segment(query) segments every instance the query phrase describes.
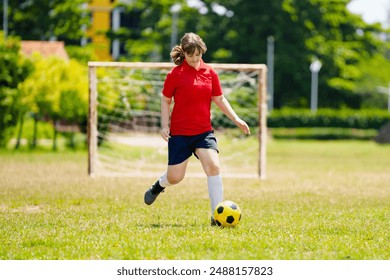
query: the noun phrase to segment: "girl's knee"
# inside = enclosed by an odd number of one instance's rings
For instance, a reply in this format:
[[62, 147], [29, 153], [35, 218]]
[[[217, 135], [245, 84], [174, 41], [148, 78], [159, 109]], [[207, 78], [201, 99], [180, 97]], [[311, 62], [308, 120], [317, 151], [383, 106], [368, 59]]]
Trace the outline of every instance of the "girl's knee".
[[184, 176], [176, 174], [168, 174], [167, 179], [170, 184], [173, 184], [171, 185], [177, 184], [183, 180]]
[[204, 170], [207, 176], [212, 176], [219, 175], [221, 171], [220, 168], [220, 166], [216, 164], [210, 164], [206, 166], [205, 166]]

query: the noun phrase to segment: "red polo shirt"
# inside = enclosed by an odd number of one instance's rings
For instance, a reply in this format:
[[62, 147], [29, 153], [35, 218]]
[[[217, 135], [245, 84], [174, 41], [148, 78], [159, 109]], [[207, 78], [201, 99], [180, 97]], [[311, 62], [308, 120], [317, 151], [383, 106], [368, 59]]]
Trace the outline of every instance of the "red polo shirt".
[[218, 75], [216, 71], [210, 66], [205, 63], [201, 60], [199, 69], [192, 68], [184, 59], [183, 63], [173, 68], [168, 74], [164, 83], [164, 87], [162, 92], [164, 96], [174, 99], [174, 105], [171, 116], [171, 122], [170, 127], [171, 135], [185, 135], [189, 136], [203, 133], [212, 130], [210, 114], [212, 96], [218, 96], [223, 94]]

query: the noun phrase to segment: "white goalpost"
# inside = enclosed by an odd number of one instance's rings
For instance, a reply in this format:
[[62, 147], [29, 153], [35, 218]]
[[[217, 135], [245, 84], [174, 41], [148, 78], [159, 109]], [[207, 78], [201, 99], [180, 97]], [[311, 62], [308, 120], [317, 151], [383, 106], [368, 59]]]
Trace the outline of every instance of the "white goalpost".
[[[159, 176], [165, 171], [167, 162], [167, 143], [159, 136], [160, 126], [160, 98], [166, 74], [176, 65], [165, 62], [89, 62], [89, 105], [88, 128], [88, 175], [93, 176], [116, 176], [153, 177]], [[212, 106], [212, 125], [215, 130], [220, 148], [220, 160], [224, 177], [266, 179], [267, 103], [266, 82], [267, 69], [265, 64], [210, 64], [218, 73], [224, 94], [240, 117], [248, 123], [254, 136], [245, 137], [238, 133], [233, 123], [219, 110]], [[204, 176], [200, 169], [190, 163], [187, 176], [191, 177]], [[223, 146], [229, 147], [228, 153]]]

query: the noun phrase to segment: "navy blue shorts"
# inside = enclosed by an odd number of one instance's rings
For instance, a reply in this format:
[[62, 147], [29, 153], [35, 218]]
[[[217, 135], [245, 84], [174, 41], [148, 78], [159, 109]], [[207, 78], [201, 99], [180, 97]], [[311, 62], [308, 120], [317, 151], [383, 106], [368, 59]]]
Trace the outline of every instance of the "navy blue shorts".
[[168, 165], [173, 165], [178, 164], [183, 162], [187, 159], [193, 154], [197, 157], [195, 150], [198, 148], [213, 149], [218, 152], [217, 141], [214, 134], [214, 131], [210, 131], [198, 135], [190, 136], [183, 136], [179, 135], [170, 137], [168, 143]]

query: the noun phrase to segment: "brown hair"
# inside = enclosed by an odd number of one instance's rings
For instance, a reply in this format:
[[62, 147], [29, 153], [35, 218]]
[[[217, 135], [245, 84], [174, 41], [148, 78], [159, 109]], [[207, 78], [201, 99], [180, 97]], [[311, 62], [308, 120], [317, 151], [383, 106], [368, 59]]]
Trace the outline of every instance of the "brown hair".
[[187, 33], [182, 37], [181, 42], [181, 44], [174, 47], [173, 48], [170, 54], [171, 57], [175, 65], [180, 65], [184, 60], [184, 53], [191, 54], [189, 55], [193, 54], [197, 49], [200, 53], [204, 54], [207, 50], [207, 48], [200, 36], [194, 33]]

